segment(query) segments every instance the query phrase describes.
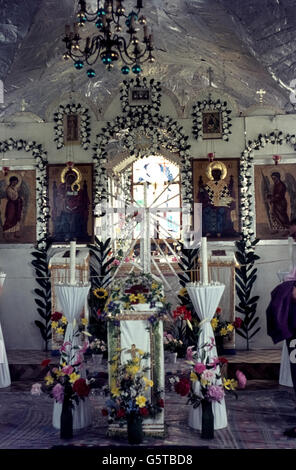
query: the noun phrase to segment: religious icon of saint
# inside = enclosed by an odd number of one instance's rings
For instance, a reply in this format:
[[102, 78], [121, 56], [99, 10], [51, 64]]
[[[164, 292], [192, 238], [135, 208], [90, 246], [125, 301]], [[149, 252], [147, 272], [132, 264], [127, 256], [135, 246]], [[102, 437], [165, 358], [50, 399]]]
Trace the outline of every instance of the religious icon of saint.
[[23, 200], [19, 193], [20, 187], [22, 183], [22, 179], [21, 176], [16, 176], [14, 175], [9, 177], [9, 183], [6, 189], [6, 194], [7, 200], [5, 212], [5, 218], [3, 226], [3, 235], [5, 240], [12, 236], [15, 238], [19, 238], [20, 237], [19, 233], [21, 228], [21, 222], [23, 206]]
[[221, 137], [221, 116], [220, 112], [204, 112], [203, 115], [203, 132], [204, 136]]
[[66, 130], [66, 141], [69, 142], [77, 142], [79, 139], [79, 124], [78, 115], [76, 114], [68, 114], [66, 120], [66, 125], [67, 123]]
[[61, 183], [57, 186], [56, 181], [53, 182], [53, 209], [52, 216], [54, 228], [54, 237], [55, 241], [88, 240], [90, 238], [87, 231], [87, 226], [88, 222], [90, 201], [89, 200], [86, 180], [80, 188], [81, 174], [78, 169], [73, 167], [68, 169], [66, 168], [62, 171], [61, 178]]
[[207, 167], [206, 175], [208, 179], [204, 184], [202, 176], [199, 177], [198, 202], [202, 203], [202, 230], [203, 236], [212, 237], [232, 237], [238, 235], [233, 225], [233, 215], [236, 204], [235, 205], [233, 176], [231, 174], [228, 184], [225, 180], [227, 173], [227, 169], [224, 163], [220, 161], [212, 161]]

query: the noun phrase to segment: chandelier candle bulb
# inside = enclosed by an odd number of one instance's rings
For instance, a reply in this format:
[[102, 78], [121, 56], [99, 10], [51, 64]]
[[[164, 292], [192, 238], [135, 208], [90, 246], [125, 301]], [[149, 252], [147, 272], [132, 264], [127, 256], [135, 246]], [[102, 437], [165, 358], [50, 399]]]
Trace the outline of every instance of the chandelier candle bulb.
[[204, 285], [208, 285], [208, 269], [207, 250], [207, 239], [206, 237], [202, 237], [201, 242], [201, 252], [202, 272], [202, 282]]
[[75, 275], [76, 257], [76, 243], [77, 242], [74, 241], [70, 242], [70, 283], [71, 285], [75, 285], [76, 283]]

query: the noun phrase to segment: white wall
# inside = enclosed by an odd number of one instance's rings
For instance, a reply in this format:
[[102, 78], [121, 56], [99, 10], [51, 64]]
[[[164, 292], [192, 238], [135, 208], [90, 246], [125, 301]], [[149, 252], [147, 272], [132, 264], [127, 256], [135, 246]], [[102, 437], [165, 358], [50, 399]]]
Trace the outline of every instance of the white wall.
[[[31, 265], [31, 253], [34, 248], [30, 245], [2, 245], [0, 247], [0, 271], [5, 271], [7, 276], [0, 302], [0, 319], [5, 339], [7, 349], [43, 349], [43, 343], [39, 330], [34, 324], [34, 320], [40, 319], [35, 306], [33, 290], [37, 286], [34, 277], [34, 272]], [[53, 122], [33, 122], [30, 113], [23, 113], [21, 117], [7, 118], [8, 123], [0, 123], [0, 140], [2, 141], [12, 137], [16, 139], [34, 140], [47, 151], [49, 163], [64, 163], [69, 160], [79, 163], [92, 162], [92, 146], [95, 141], [95, 137], [106, 121], [114, 118], [120, 110], [118, 95], [106, 108], [105, 121], [97, 121], [94, 113], [90, 109], [91, 119], [91, 145], [86, 152], [79, 146], [66, 147], [60, 150], [55, 149]], [[287, 244], [275, 241], [269, 244], [260, 245], [257, 250], [261, 258], [258, 267], [258, 277], [253, 293], [260, 295], [258, 308], [261, 330], [250, 345], [254, 349], [280, 347], [281, 345], [274, 346], [271, 340], [266, 334], [266, 325], [265, 312], [270, 299], [270, 292], [278, 282], [276, 272], [281, 269], [285, 269], [288, 256]], [[215, 146], [216, 158], [239, 158], [247, 140], [253, 140], [261, 133], [270, 132], [277, 128], [285, 133], [294, 131], [296, 122], [296, 115], [282, 115], [278, 117], [275, 126], [275, 120], [270, 116], [255, 115], [248, 117], [233, 117], [232, 124], [232, 134], [229, 142], [215, 140]], [[188, 107], [187, 117], [177, 119], [190, 137], [191, 153], [193, 158], [206, 158], [208, 152], [213, 151], [209, 146], [209, 141], [196, 141], [191, 135], [192, 120], [190, 116], [191, 111]], [[29, 153], [12, 151], [5, 154], [5, 158], [10, 158], [9, 162], [3, 160], [0, 153], [0, 166], [24, 166], [33, 165], [34, 161]], [[180, 110], [176, 108], [171, 96], [166, 98], [163, 94], [162, 110], [165, 114], [170, 113], [174, 119], [180, 114]], [[255, 153], [255, 161], [265, 159], [267, 163], [272, 163], [271, 157], [275, 149], [271, 146]], [[279, 151], [296, 158], [294, 150], [288, 146], [284, 146]], [[237, 349], [245, 349], [245, 341], [237, 337]], [[219, 246], [230, 246], [220, 241]]]

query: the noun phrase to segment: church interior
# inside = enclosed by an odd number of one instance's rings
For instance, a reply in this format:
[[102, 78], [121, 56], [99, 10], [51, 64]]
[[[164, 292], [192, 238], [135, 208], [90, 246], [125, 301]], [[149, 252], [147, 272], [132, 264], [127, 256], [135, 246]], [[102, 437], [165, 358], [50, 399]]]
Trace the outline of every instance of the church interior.
[[2, 18], [0, 30], [0, 449], [121, 448], [127, 445], [153, 448], [228, 449], [296, 449], [295, 367], [296, 323], [294, 319], [296, 267], [296, 62], [295, 50], [296, 16], [293, 0], [148, 0], [4, 0], [0, 4]]

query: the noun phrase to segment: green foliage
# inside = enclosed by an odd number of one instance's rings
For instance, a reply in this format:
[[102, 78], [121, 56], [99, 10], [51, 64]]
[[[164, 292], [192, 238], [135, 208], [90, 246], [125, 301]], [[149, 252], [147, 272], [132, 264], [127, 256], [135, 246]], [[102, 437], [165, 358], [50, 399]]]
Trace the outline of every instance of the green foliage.
[[246, 239], [241, 240], [236, 242], [236, 249], [237, 247], [236, 257], [241, 267], [236, 268], [236, 291], [239, 301], [238, 305], [236, 307], [236, 311], [244, 316], [240, 329], [236, 329], [236, 333], [245, 339], [247, 343], [247, 350], [249, 350], [249, 345], [250, 341], [259, 331], [261, 327], [256, 326], [259, 320], [256, 316], [257, 303], [259, 299], [259, 296], [252, 296], [252, 290], [257, 277], [257, 268], [254, 266], [255, 262], [261, 258], [252, 251], [260, 239], [256, 239], [251, 242], [251, 246], [252, 250], [250, 251], [246, 249]]
[[106, 288], [110, 283], [114, 269], [112, 265], [115, 258], [111, 256], [111, 239], [109, 238], [104, 242], [101, 241], [95, 236], [95, 243], [88, 246], [90, 250], [90, 265], [91, 287], [91, 293], [89, 299], [90, 314], [88, 331], [95, 337], [107, 341], [107, 337], [106, 322], [97, 315], [98, 310], [103, 311], [107, 298], [97, 299], [93, 293], [94, 289], [99, 288]]
[[52, 338], [51, 329], [51, 290], [50, 271], [48, 268], [48, 250], [50, 245], [46, 243], [46, 247], [42, 249], [35, 248], [37, 251], [32, 252], [32, 256], [36, 259], [32, 259], [32, 264], [35, 270], [36, 281], [41, 288], [34, 289], [34, 292], [38, 297], [34, 299], [37, 306], [37, 311], [43, 320], [44, 321], [36, 320], [35, 325], [39, 328], [41, 335], [45, 343], [45, 351], [48, 351], [48, 341]]

